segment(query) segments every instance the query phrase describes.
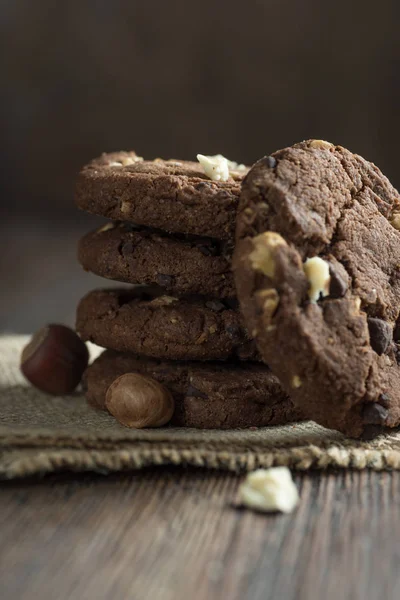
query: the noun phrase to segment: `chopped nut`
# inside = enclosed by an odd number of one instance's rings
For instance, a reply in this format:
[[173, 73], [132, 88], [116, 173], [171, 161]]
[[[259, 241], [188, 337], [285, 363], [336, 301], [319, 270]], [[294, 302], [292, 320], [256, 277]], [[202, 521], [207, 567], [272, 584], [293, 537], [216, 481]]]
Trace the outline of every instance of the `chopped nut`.
[[130, 208], [131, 208], [131, 204], [125, 201], [122, 201], [121, 204], [120, 209], [121, 213], [125, 213], [129, 212]]
[[116, 223], [112, 222], [108, 222], [110, 223], [107, 223], [98, 229], [97, 229], [96, 233], [100, 233], [105, 232], [109, 230], [113, 229], [117, 227]]
[[301, 387], [302, 383], [302, 382], [299, 376], [298, 375], [294, 375], [292, 378], [291, 385], [294, 389]]
[[290, 471], [287, 467], [276, 467], [269, 469], [259, 469], [247, 475], [246, 480], [241, 485], [239, 489], [239, 496], [242, 503], [246, 506], [255, 510], [266, 512], [271, 512], [280, 511], [286, 513], [291, 513], [299, 502], [299, 497], [297, 489], [292, 479]]
[[249, 254], [249, 259], [253, 268], [262, 272], [269, 277], [273, 278], [275, 271], [275, 264], [273, 256], [277, 247], [287, 245], [284, 239], [278, 234], [271, 231], [267, 231], [253, 238], [253, 242], [254, 250]]
[[213, 325], [209, 327], [209, 332], [212, 334], [216, 333], [217, 329], [218, 328], [214, 325]]
[[310, 286], [308, 293], [311, 302], [315, 303], [319, 300], [320, 296], [324, 297], [329, 295], [329, 286], [330, 282], [329, 263], [317, 256], [306, 260], [303, 266], [304, 271], [309, 281]]
[[262, 290], [256, 293], [256, 298], [257, 304], [261, 307], [264, 324], [265, 326], [269, 325], [270, 321], [274, 314], [279, 304], [279, 296], [277, 290], [273, 288], [270, 289]]
[[333, 144], [327, 141], [315, 139], [310, 142], [310, 147], [324, 149], [329, 149], [333, 147]]
[[207, 335], [204, 331], [198, 338], [195, 343], [198, 345], [200, 345], [206, 341], [207, 339]]
[[354, 305], [355, 311], [357, 314], [360, 310], [361, 306], [361, 298], [359, 297], [355, 297], [354, 300]]
[[178, 301], [178, 299], [174, 297], [166, 295], [163, 295], [156, 298], [151, 301], [151, 304], [157, 306], [170, 305]]
[[390, 220], [391, 225], [395, 228], [395, 229], [400, 231], [400, 212], [394, 212]]

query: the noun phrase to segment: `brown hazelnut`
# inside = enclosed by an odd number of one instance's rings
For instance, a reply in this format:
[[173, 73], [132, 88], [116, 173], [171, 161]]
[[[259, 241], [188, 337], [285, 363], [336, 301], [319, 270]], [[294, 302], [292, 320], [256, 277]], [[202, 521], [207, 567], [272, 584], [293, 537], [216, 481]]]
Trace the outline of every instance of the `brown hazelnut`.
[[58, 395], [71, 393], [81, 381], [82, 375], [87, 366], [89, 357], [88, 350], [85, 344], [73, 330], [63, 325], [53, 324], [43, 328], [34, 335], [28, 345], [23, 349], [21, 357], [21, 371], [29, 382], [38, 389], [49, 394]]
[[166, 424], [172, 417], [174, 410], [174, 400], [170, 391], [152, 378], [135, 373], [127, 373], [117, 378], [110, 386], [107, 390], [105, 404], [110, 413], [122, 424], [128, 427], [136, 428], [155, 427], [160, 427]]

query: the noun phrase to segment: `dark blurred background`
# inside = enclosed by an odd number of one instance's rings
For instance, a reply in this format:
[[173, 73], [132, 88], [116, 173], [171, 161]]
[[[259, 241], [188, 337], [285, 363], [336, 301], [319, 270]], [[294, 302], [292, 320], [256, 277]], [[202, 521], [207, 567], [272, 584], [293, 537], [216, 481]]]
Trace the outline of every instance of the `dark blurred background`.
[[324, 2], [320, 0], [204, 1], [197, 3], [181, 0], [162, 1], [110, 0], [57, 2], [49, 0], [0, 0], [1, 87], [0, 206], [2, 251], [0, 255], [1, 296], [0, 307], [0, 329], [26, 332], [51, 320], [73, 321], [74, 306], [82, 294], [100, 281], [82, 272], [75, 260], [76, 239], [99, 221], [78, 213], [73, 204], [73, 183], [76, 172], [86, 162], [103, 151], [133, 149], [146, 158], [157, 156], [193, 159], [197, 152], [208, 154], [222, 153], [230, 159], [249, 163], [271, 151], [311, 136], [339, 143], [375, 162], [399, 188], [398, 143], [400, 135], [400, 83], [399, 0]]

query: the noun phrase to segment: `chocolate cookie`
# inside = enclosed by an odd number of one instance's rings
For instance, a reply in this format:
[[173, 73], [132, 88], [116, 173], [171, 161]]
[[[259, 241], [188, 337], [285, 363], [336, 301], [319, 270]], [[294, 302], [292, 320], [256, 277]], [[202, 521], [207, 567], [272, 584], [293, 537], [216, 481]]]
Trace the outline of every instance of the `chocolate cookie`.
[[91, 292], [80, 302], [77, 313], [77, 331], [85, 341], [90, 341], [106, 348], [137, 353], [152, 357], [180, 360], [217, 360], [238, 358], [244, 360], [257, 360], [258, 354], [244, 327], [240, 312], [217, 300], [208, 300], [200, 298], [178, 299], [170, 296], [160, 295], [163, 291], [137, 288], [130, 290], [103, 290]]
[[232, 245], [226, 241], [182, 234], [168, 234], [155, 229], [131, 226], [125, 223], [110, 223], [96, 231], [89, 233], [80, 241], [78, 253], [79, 261], [85, 269], [103, 277], [129, 283], [144, 284], [150, 285], [155, 283], [163, 287], [168, 293], [180, 295], [195, 294], [224, 298], [236, 296], [231, 266]]
[[233, 239], [236, 213], [237, 209], [243, 172], [231, 171], [228, 181], [215, 181], [208, 178], [199, 163], [176, 160], [163, 160], [145, 161], [136, 156], [135, 152], [120, 152], [118, 153], [104, 154], [84, 167], [79, 176], [76, 187], [76, 204], [83, 210], [115, 220], [128, 221], [169, 231], [214, 237], [218, 239]]
[[395, 427], [400, 421], [399, 313], [400, 305], [400, 196], [377, 167], [345, 149], [320, 140], [310, 140], [277, 152], [260, 160], [244, 180], [237, 222], [237, 245], [234, 261], [237, 291], [249, 330], [255, 338], [263, 357], [304, 414], [322, 424], [354, 436], [369, 435], [371, 426]]
[[131, 372], [135, 372], [150, 376], [166, 386], [172, 393], [175, 399], [176, 406], [172, 424], [189, 427], [204, 428], [225, 428], [277, 425], [300, 420], [300, 412], [294, 409], [292, 402], [283, 391], [278, 380], [265, 365], [250, 363], [219, 363], [177, 362], [157, 360], [107, 350], [88, 368], [84, 376], [84, 385], [88, 402], [96, 408], [104, 409], [106, 392], [109, 386], [118, 376]]

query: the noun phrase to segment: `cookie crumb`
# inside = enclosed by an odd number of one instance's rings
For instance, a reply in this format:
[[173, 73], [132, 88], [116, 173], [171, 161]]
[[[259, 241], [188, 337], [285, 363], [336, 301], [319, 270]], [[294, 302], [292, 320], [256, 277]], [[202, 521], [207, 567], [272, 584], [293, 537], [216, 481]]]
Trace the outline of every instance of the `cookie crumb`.
[[239, 494], [240, 500], [243, 505], [255, 510], [265, 512], [274, 512], [279, 511], [284, 513], [288, 513], [292, 512], [299, 502], [299, 496], [298, 491], [292, 479], [290, 470], [286, 467], [277, 467], [268, 469], [260, 469], [248, 474], [245, 480], [241, 485], [239, 489]]
[[324, 260], [317, 256], [316, 256], [306, 260], [303, 266], [304, 271], [309, 281], [310, 286], [308, 293], [310, 301], [316, 303], [321, 297], [325, 297], [329, 295], [330, 276], [329, 269], [329, 264]]

